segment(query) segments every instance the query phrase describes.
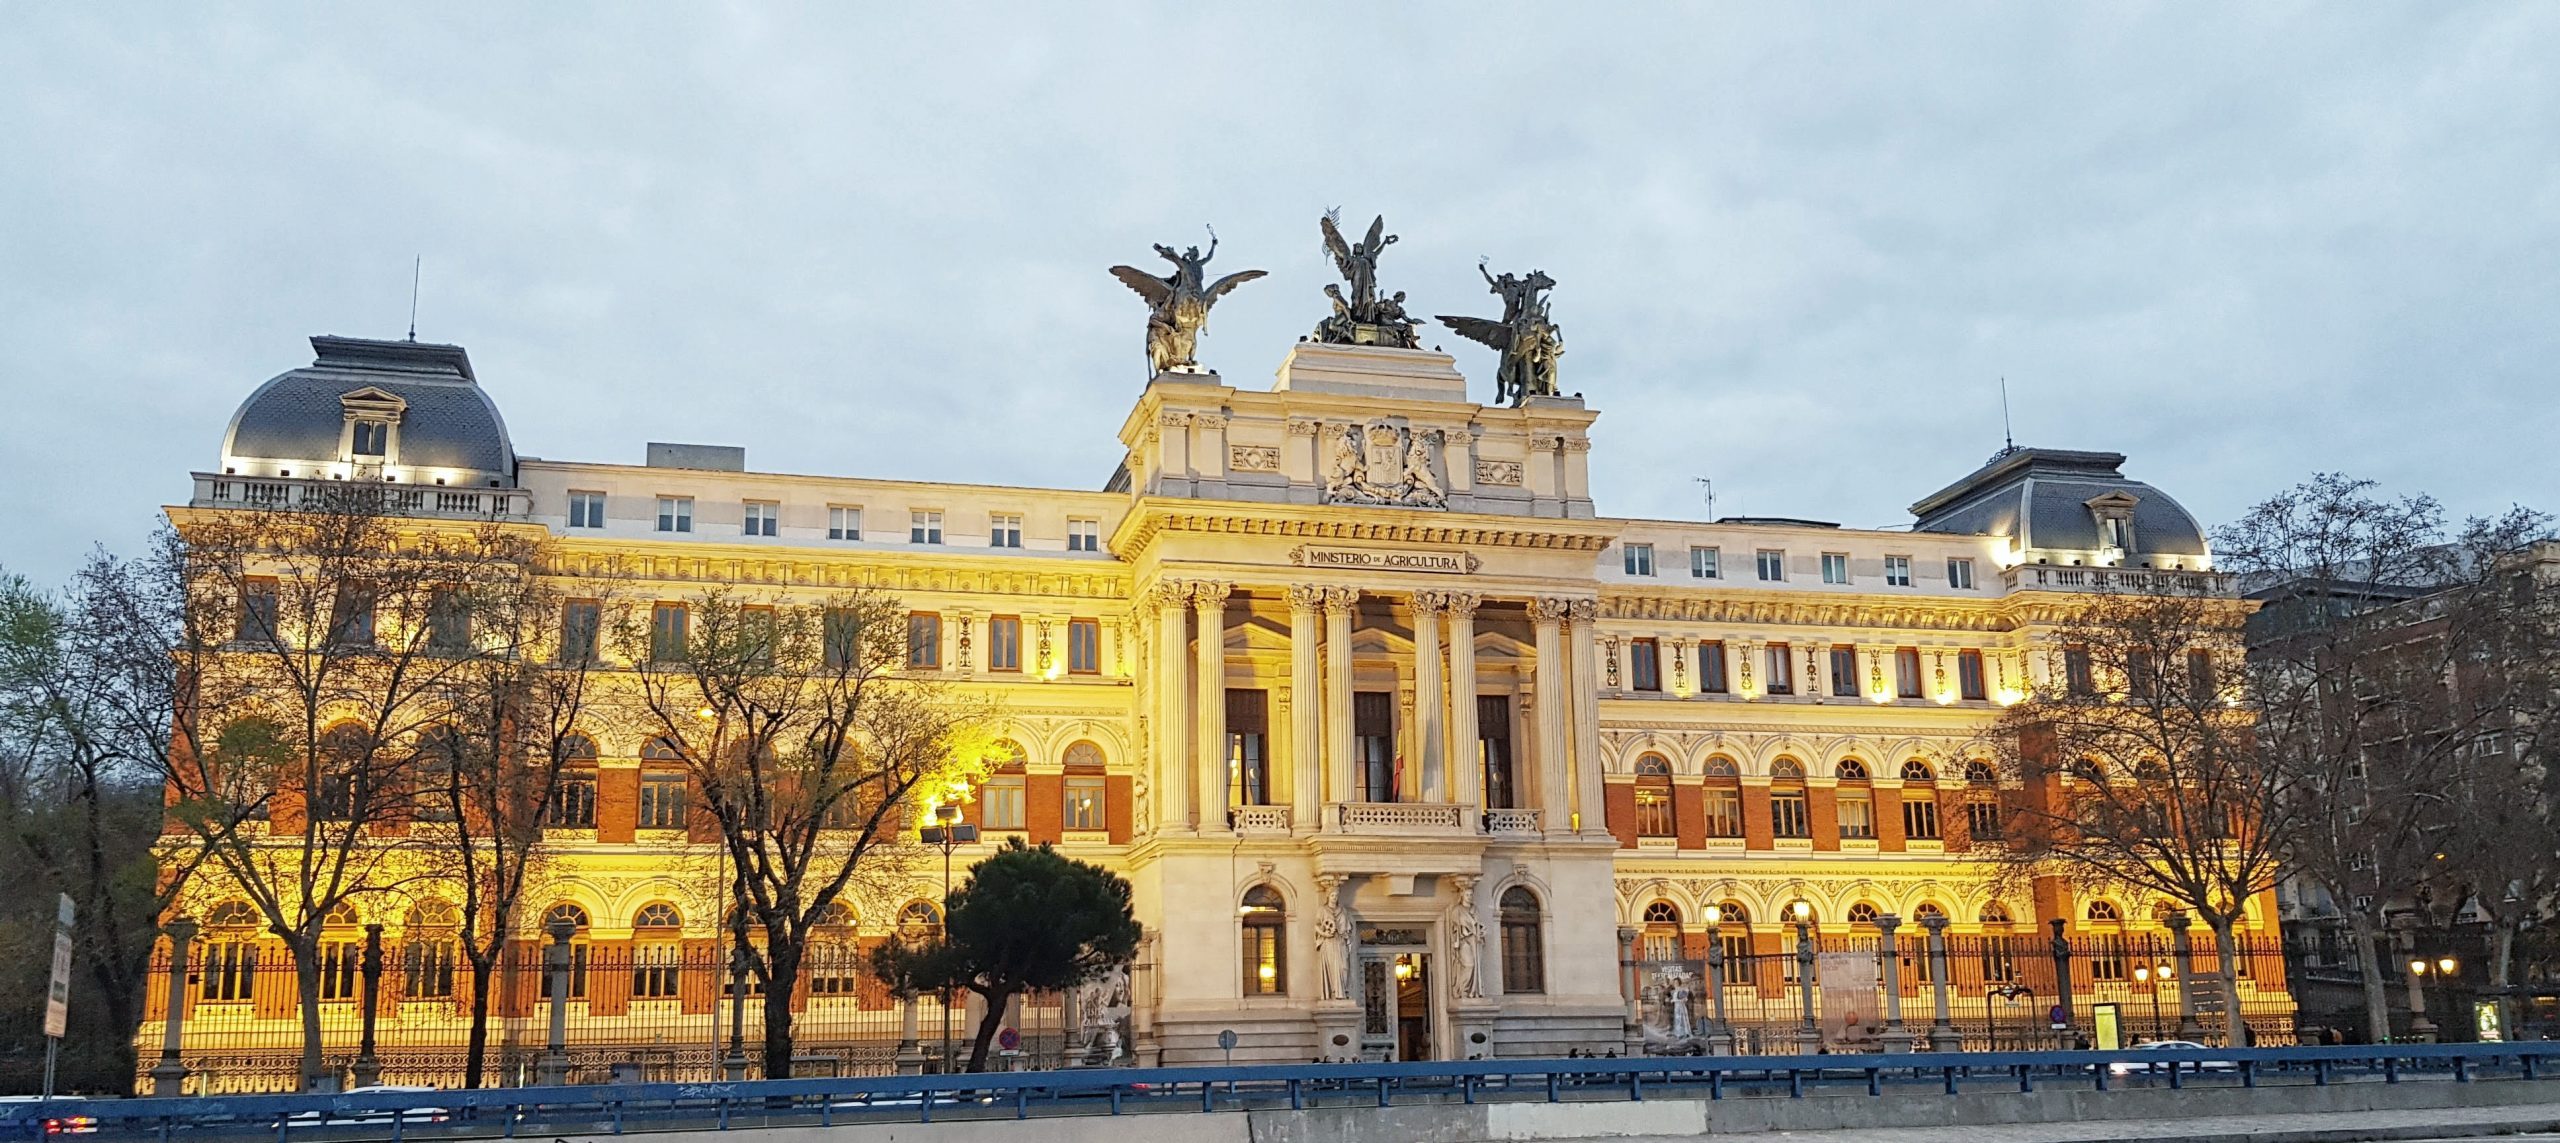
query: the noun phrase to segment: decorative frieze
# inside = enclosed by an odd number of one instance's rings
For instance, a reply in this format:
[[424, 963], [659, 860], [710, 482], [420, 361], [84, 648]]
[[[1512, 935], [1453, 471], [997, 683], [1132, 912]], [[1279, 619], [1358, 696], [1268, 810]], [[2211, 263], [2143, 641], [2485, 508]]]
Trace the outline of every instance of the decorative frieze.
[[1480, 460], [1475, 462], [1474, 473], [1475, 482], [1481, 485], [1507, 487], [1516, 487], [1524, 484], [1524, 466], [1518, 461]]
[[1229, 466], [1232, 470], [1246, 472], [1277, 472], [1281, 470], [1281, 454], [1277, 446], [1245, 445], [1231, 445], [1229, 451]]

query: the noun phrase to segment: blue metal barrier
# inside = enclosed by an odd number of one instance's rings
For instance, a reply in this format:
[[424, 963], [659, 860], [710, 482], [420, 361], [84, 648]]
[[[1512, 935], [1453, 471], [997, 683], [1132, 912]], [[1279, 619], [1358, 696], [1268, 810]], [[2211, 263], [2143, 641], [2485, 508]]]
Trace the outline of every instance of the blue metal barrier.
[[1442, 1062], [1096, 1069], [703, 1083], [670, 1083], [319, 1095], [224, 1096], [177, 1099], [68, 1099], [0, 1105], [0, 1139], [36, 1140], [93, 1131], [102, 1138], [331, 1140], [515, 1136], [520, 1132], [618, 1134], [631, 1128], [728, 1130], [746, 1126], [1128, 1114], [1432, 1102], [1601, 1101], [1682, 1098], [1722, 1099], [1736, 1089], [1801, 1097], [1828, 1089], [1875, 1098], [1902, 1090], [1931, 1095], [2002, 1089], [2033, 1091], [2039, 1080], [2107, 1089], [2124, 1081], [2254, 1087], [2273, 1082], [2324, 1084], [2361, 1074], [2392, 1082], [2440, 1072], [2451, 1083], [2490, 1078], [2533, 1080], [2560, 1051], [2560, 1041], [2501, 1044], [1740, 1057], [1513, 1059]]

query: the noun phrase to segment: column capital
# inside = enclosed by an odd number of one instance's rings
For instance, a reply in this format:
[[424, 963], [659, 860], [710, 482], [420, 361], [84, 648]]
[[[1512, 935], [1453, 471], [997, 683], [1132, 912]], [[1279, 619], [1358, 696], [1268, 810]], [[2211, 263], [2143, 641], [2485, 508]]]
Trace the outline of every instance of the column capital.
[[1196, 581], [1191, 586], [1190, 599], [1194, 607], [1204, 611], [1223, 607], [1235, 588], [1233, 584], [1221, 581]]
[[1433, 590], [1419, 590], [1411, 593], [1409, 599], [1409, 606], [1416, 615], [1436, 615], [1445, 611], [1448, 607], [1446, 593]]
[[1571, 619], [1578, 624], [1588, 624], [1596, 621], [1597, 611], [1597, 599], [1584, 598], [1570, 601], [1569, 607]]
[[1179, 608], [1188, 603], [1192, 593], [1192, 584], [1187, 581], [1172, 579], [1162, 579], [1155, 582], [1147, 591], [1146, 598], [1149, 603], [1158, 608]]
[[1325, 605], [1327, 589], [1319, 585], [1290, 585], [1287, 591], [1287, 601], [1292, 612], [1319, 612]]
[[1339, 614], [1350, 614], [1357, 606], [1360, 595], [1360, 589], [1351, 587], [1326, 587], [1321, 589], [1324, 608], [1328, 613]]
[[1481, 605], [1483, 597], [1480, 593], [1455, 591], [1441, 593], [1448, 613], [1455, 617], [1471, 616]]
[[1543, 622], [1560, 622], [1570, 617], [1574, 600], [1560, 597], [1537, 597], [1531, 601], [1531, 611], [1534, 618]]

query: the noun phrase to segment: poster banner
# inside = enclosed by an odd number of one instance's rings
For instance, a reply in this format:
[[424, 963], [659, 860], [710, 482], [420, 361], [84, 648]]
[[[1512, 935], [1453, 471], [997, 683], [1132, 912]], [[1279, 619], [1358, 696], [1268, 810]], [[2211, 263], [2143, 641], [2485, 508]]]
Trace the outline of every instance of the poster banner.
[[1827, 952], [1818, 955], [1816, 969], [1822, 1017], [1822, 1034], [1825, 1047], [1834, 1053], [1860, 1053], [1880, 1051], [1881, 1019], [1880, 1006], [1881, 976], [1875, 952]]

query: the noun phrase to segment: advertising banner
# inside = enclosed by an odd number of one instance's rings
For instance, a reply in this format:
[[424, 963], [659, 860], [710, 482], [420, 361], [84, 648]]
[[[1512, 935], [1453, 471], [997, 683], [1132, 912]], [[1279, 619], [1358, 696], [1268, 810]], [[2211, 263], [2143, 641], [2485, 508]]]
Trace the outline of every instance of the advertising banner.
[[1816, 967], [1822, 1020], [1821, 1029], [1825, 1048], [1836, 1053], [1859, 1053], [1881, 1051], [1881, 976], [1874, 952], [1827, 952], [1818, 955]]

